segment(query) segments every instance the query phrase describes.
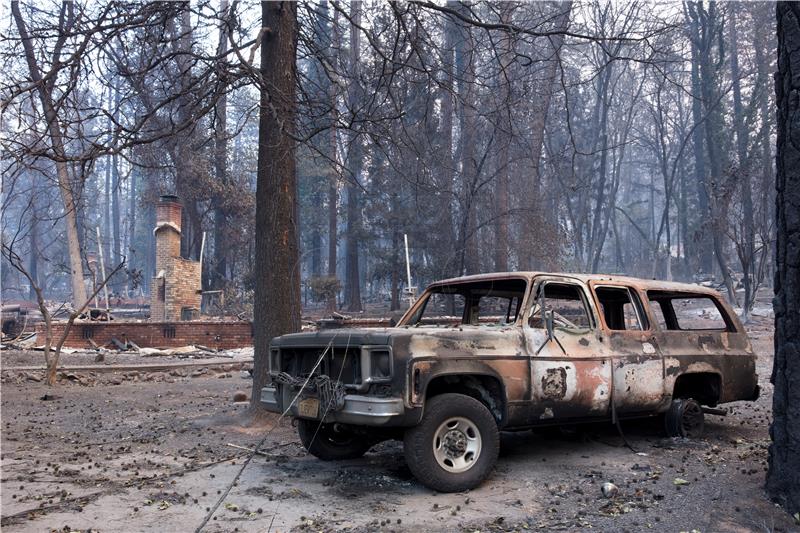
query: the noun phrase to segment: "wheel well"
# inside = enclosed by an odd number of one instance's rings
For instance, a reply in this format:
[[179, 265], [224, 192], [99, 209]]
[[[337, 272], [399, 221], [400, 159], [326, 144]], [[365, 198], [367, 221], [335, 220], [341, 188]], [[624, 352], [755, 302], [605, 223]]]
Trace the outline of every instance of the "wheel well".
[[692, 398], [705, 405], [714, 406], [718, 403], [721, 391], [721, 378], [718, 374], [709, 372], [701, 373], [689, 373], [680, 375], [676, 380], [674, 387], [673, 396], [674, 399], [685, 398]]
[[484, 404], [492, 414], [500, 426], [504, 423], [506, 416], [505, 394], [501, 383], [496, 377], [485, 375], [460, 375], [451, 375], [439, 376], [430, 381], [426, 388], [425, 398], [427, 399], [443, 393], [454, 393], [463, 394], [474, 398]]

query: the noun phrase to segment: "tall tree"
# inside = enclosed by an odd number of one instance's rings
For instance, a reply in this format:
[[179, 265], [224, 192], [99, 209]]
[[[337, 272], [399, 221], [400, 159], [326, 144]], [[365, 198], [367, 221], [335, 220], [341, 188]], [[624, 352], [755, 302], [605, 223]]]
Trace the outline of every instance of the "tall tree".
[[792, 2], [779, 2], [777, 6], [778, 70], [775, 79], [777, 111], [777, 145], [776, 212], [777, 234], [775, 288], [775, 355], [771, 381], [774, 385], [773, 406], [773, 421], [770, 428], [772, 443], [769, 450], [769, 468], [767, 476], [767, 491], [791, 513], [800, 512], [800, 147], [796, 141], [800, 135], [800, 109], [797, 105], [800, 93], [800, 4]]
[[[223, 192], [226, 188], [228, 183], [227, 168], [228, 135], [227, 130], [227, 94], [222, 94], [217, 101], [214, 111], [215, 118], [214, 137], [214, 166], [215, 176]], [[227, 213], [224, 204], [224, 194], [217, 193], [213, 198], [214, 210], [214, 255], [212, 279], [218, 284], [227, 278], [227, 262], [228, 246], [226, 242]], [[228, 40], [227, 29], [224, 23], [220, 26], [218, 42], [218, 55], [223, 56], [228, 50]], [[225, 21], [228, 17], [228, 0], [220, 0], [220, 13]]]
[[541, 80], [536, 80], [536, 95], [532, 103], [533, 107], [530, 120], [530, 152], [529, 156], [530, 164], [529, 176], [530, 186], [524, 188], [528, 193], [523, 195], [530, 211], [523, 218], [521, 234], [526, 237], [520, 256], [520, 267], [524, 269], [541, 268], [543, 264], [535, 250], [542, 248], [541, 241], [545, 219], [543, 215], [544, 204], [541, 200], [542, 182], [542, 154], [548, 115], [550, 111], [552, 96], [556, 89], [556, 80], [560, 60], [559, 56], [564, 42], [564, 33], [569, 27], [573, 1], [569, 1], [556, 3], [555, 8], [554, 30], [555, 34], [549, 37], [548, 62]]
[[[337, 161], [337, 135], [336, 124], [338, 119], [337, 114], [337, 93], [335, 84], [329, 82], [327, 96], [330, 108], [329, 122], [331, 126], [327, 138], [327, 147], [326, 154], [331, 163], [331, 171], [328, 181], [327, 201], [328, 213], [328, 266], [327, 270], [328, 278], [337, 278], [338, 239], [338, 208], [340, 176]], [[330, 60], [333, 65], [337, 65], [339, 58], [338, 52], [340, 43], [338, 18], [339, 14], [338, 9], [333, 18], [330, 30]], [[331, 312], [335, 310], [337, 305], [337, 291], [330, 291], [325, 309]], [[327, 12], [327, 3], [323, 2], [319, 9], [324, 8]]]
[[261, 3], [263, 36], [261, 47], [259, 144], [256, 194], [255, 273], [254, 318], [254, 366], [251, 407], [257, 410], [261, 391], [268, 378], [269, 342], [273, 337], [300, 330], [300, 274], [297, 232], [295, 147], [294, 134], [296, 103], [297, 3], [288, 1], [278, 2], [264, 1]]
[[713, 267], [713, 249], [711, 243], [711, 238], [709, 214], [709, 202], [707, 186], [708, 178], [706, 155], [704, 148], [705, 130], [706, 126], [703, 114], [703, 104], [701, 92], [700, 57], [708, 53], [706, 39], [702, 38], [699, 20], [694, 4], [688, 1], [684, 6], [691, 45], [691, 62], [692, 113], [695, 126], [692, 139], [694, 160], [694, 169], [698, 200], [698, 213], [694, 226], [698, 244], [695, 248], [698, 250], [699, 270], [704, 273], [710, 275]]
[[[496, 129], [498, 129], [499, 145], [497, 176], [495, 186], [495, 226], [494, 267], [496, 271], [509, 271], [509, 213], [510, 203], [509, 194], [510, 146], [513, 138], [512, 125], [513, 104], [511, 68], [513, 61], [512, 49], [513, 45], [511, 32], [504, 32], [500, 37], [498, 58], [499, 66], [499, 89], [500, 97], [497, 107]], [[504, 24], [511, 23], [515, 6], [510, 2], [505, 1], [500, 4], [499, 20]]]
[[[346, 230], [345, 285], [345, 299], [347, 310], [357, 312], [362, 310], [359, 259], [359, 255], [361, 232], [361, 207], [360, 180], [364, 157], [360, 134], [356, 129], [351, 136], [347, 157], [347, 169], [350, 175], [350, 180], [347, 188], [346, 209], [347, 213]], [[362, 7], [361, 2], [355, 0], [351, 3], [350, 48], [350, 59], [349, 63], [351, 80], [348, 98], [348, 106], [351, 113], [356, 113], [362, 99], [362, 94], [359, 63], [360, 59], [360, 24]]]
[[22, 42], [31, 80], [36, 84], [39, 97], [47, 124], [50, 145], [56, 170], [57, 182], [63, 205], [66, 230], [73, 307], [78, 307], [86, 303], [86, 290], [84, 282], [82, 259], [77, 217], [78, 211], [74, 186], [77, 181], [70, 172], [64, 139], [65, 135], [62, 124], [59, 120], [57, 104], [57, 96], [54, 92], [58, 77], [57, 70], [62, 61], [62, 56], [68, 35], [72, 32], [75, 21], [74, 4], [70, 2], [63, 2], [59, 16], [59, 36], [54, 45], [51, 56], [47, 61], [56, 72], [50, 71], [48, 78], [44, 79], [33, 41], [28, 33], [27, 27], [20, 11], [20, 2], [11, 2], [11, 8], [13, 17]]
[[[477, 182], [479, 178], [478, 165], [478, 157], [476, 149], [476, 126], [477, 122], [476, 97], [477, 92], [475, 67], [476, 55], [474, 38], [471, 26], [459, 24], [460, 32], [456, 46], [455, 59], [458, 82], [459, 105], [458, 109], [459, 125], [460, 183], [462, 191], [461, 213], [461, 222], [459, 230], [459, 245], [460, 265], [459, 274], [478, 274], [480, 267], [478, 246], [477, 199]], [[459, 3], [458, 12], [465, 16], [469, 9], [466, 5]]]

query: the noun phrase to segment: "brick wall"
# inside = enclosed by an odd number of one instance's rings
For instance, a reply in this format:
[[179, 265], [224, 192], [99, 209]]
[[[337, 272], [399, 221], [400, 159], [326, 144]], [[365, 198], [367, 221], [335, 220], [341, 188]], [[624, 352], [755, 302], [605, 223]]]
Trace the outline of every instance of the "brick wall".
[[[246, 321], [211, 321], [197, 320], [184, 322], [138, 321], [122, 321], [102, 322], [76, 321], [70, 331], [64, 346], [76, 348], [92, 348], [89, 337], [99, 346], [110, 345], [113, 337], [124, 343], [129, 339], [141, 347], [165, 348], [192, 345], [201, 345], [216, 349], [228, 349], [252, 346], [252, 324]], [[65, 323], [54, 322], [53, 332], [56, 339], [62, 334]], [[44, 324], [39, 324], [36, 329], [40, 339], [43, 339]]]

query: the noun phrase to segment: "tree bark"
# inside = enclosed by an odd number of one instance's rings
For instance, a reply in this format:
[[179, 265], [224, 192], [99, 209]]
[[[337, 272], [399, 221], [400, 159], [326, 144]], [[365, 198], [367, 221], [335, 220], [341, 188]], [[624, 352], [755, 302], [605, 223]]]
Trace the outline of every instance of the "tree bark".
[[775, 77], [777, 112], [777, 140], [776, 217], [777, 231], [775, 293], [775, 355], [771, 380], [774, 385], [773, 406], [773, 421], [770, 428], [772, 443], [769, 450], [769, 464], [766, 487], [769, 494], [791, 514], [800, 512], [800, 148], [796, 140], [800, 135], [800, 109], [797, 104], [800, 97], [800, 5], [793, 2], [781, 2], [777, 4], [778, 71]]
[[300, 330], [300, 278], [297, 230], [295, 144], [291, 136], [294, 126], [296, 106], [295, 87], [297, 40], [297, 5], [293, 2], [273, 2], [265, 1], [261, 3], [263, 35], [260, 72], [261, 82], [258, 163], [256, 197], [255, 276], [254, 314], [254, 363], [251, 408], [258, 409], [261, 388], [268, 382], [269, 343], [273, 337]]

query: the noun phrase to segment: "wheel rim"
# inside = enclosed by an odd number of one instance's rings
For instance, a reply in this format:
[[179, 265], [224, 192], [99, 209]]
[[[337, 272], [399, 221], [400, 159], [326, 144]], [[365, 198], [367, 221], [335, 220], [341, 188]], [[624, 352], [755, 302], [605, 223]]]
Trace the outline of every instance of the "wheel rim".
[[434, 435], [433, 442], [433, 454], [440, 467], [449, 472], [460, 473], [467, 471], [474, 466], [481, 452], [482, 441], [480, 432], [475, 424], [467, 418], [461, 417], [453, 417], [444, 421], [438, 428]]
[[681, 430], [683, 435], [687, 437], [696, 437], [702, 430], [704, 422], [703, 411], [699, 404], [692, 402], [686, 404], [681, 419]]

